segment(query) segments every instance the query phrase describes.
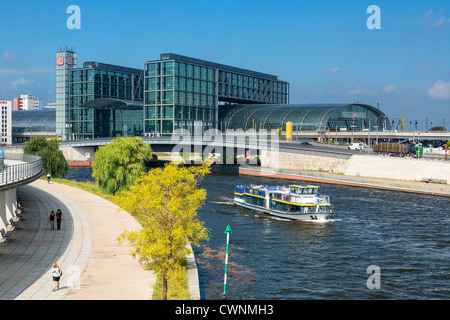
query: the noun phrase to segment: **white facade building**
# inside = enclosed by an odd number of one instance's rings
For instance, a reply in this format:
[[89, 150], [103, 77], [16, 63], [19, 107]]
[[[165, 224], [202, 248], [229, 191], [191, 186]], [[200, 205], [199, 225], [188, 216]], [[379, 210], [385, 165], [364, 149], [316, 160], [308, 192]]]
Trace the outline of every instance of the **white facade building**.
[[12, 101], [10, 101], [0, 100], [0, 125], [1, 123], [0, 132], [0, 145], [5, 145], [5, 144], [9, 145], [12, 144]]
[[39, 106], [39, 99], [31, 95], [21, 95], [20, 98], [20, 110], [38, 110]]
[[56, 110], [56, 102], [51, 102], [53, 103], [49, 103], [42, 109], [47, 110]]

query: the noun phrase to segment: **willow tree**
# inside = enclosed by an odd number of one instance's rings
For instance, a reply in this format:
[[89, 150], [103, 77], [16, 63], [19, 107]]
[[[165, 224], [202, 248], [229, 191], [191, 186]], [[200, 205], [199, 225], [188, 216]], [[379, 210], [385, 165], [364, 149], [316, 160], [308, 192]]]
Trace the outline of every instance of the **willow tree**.
[[69, 168], [68, 164], [61, 150], [59, 150], [59, 142], [56, 140], [46, 140], [46, 138], [42, 136], [37, 136], [31, 140], [26, 143], [23, 149], [24, 154], [36, 155], [41, 157], [41, 165], [43, 169], [45, 175], [49, 173], [52, 177], [59, 178], [63, 178], [67, 176]]
[[185, 272], [182, 264], [187, 254], [191, 252], [187, 245], [188, 241], [195, 246], [199, 245], [199, 240], [208, 238], [208, 232], [203, 223], [198, 219], [197, 210], [203, 205], [206, 198], [206, 190], [199, 188], [200, 181], [210, 172], [210, 165], [205, 163], [197, 167], [185, 167], [171, 163], [162, 168], [154, 169], [137, 179], [135, 185], [129, 187], [129, 190], [122, 192], [115, 197], [121, 207], [137, 216], [143, 224], [143, 228], [135, 231], [124, 231], [119, 238], [119, 242], [127, 239], [132, 247], [132, 255], [138, 259], [160, 276], [162, 276], [163, 290], [163, 299], [167, 300], [168, 281], [179, 281]]
[[124, 138], [120, 137], [113, 140], [107, 145], [100, 147], [96, 152], [95, 159], [92, 166], [93, 172], [93, 177], [95, 178], [100, 189], [105, 192], [113, 195], [117, 192], [125, 189], [134, 183], [141, 173], [146, 171], [145, 160], [150, 160], [152, 156], [152, 151], [150, 145], [143, 142], [142, 137], [132, 137]]

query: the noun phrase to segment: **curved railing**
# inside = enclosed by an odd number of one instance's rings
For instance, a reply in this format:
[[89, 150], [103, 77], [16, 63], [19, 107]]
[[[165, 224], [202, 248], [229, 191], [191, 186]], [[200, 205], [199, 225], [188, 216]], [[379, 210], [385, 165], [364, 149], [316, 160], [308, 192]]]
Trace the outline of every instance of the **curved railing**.
[[[37, 179], [42, 175], [43, 171], [41, 164], [41, 157], [33, 155], [13, 153], [5, 153], [4, 159], [0, 159], [0, 188], [6, 185], [7, 186], [11, 184], [20, 184], [22, 181], [26, 183], [34, 178]], [[4, 160], [14, 160], [19, 162], [13, 164], [9, 164]]]

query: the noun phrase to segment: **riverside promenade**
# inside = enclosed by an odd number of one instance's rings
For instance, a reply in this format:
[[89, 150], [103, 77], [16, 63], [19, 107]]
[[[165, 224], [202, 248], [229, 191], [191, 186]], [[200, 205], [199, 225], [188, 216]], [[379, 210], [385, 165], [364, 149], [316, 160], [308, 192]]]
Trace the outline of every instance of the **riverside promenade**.
[[[120, 246], [116, 239], [125, 229], [132, 230], [141, 228], [140, 224], [128, 213], [120, 210], [112, 203], [91, 193], [58, 183], [38, 180], [17, 190], [18, 197], [24, 208], [22, 218], [18, 221], [19, 227], [8, 231], [11, 236], [11, 240], [0, 242], [0, 300], [147, 300], [152, 299], [154, 285], [156, 277], [152, 271], [144, 270], [138, 261], [129, 254], [130, 246], [125, 242]], [[61, 208], [63, 218], [60, 230], [50, 230], [48, 219], [50, 212]], [[51, 273], [51, 266], [56, 260], [63, 270], [59, 290], [54, 291]]]

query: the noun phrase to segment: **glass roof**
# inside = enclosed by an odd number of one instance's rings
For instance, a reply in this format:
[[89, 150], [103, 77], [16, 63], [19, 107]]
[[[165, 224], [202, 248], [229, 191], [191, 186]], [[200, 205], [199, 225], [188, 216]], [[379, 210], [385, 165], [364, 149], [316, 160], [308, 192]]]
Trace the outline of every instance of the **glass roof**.
[[334, 128], [340, 126], [348, 128], [351, 122], [358, 123], [358, 127], [362, 128], [376, 126], [389, 126], [389, 121], [386, 115], [379, 110], [371, 106], [357, 103], [349, 104], [300, 104], [278, 105], [227, 105], [219, 106], [219, 120], [224, 128], [235, 129], [268, 129], [285, 128], [288, 121], [292, 122], [295, 130], [311, 131], [320, 130], [326, 130], [330, 127]]
[[97, 109], [121, 109], [134, 110], [141, 109], [145, 106], [142, 101], [137, 101], [123, 100], [108, 98], [100, 98], [85, 102], [84, 104], [80, 105], [80, 108]]
[[19, 111], [12, 111], [12, 127], [13, 133], [26, 132], [51, 132], [56, 131], [56, 110], [23, 110]]

